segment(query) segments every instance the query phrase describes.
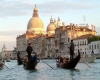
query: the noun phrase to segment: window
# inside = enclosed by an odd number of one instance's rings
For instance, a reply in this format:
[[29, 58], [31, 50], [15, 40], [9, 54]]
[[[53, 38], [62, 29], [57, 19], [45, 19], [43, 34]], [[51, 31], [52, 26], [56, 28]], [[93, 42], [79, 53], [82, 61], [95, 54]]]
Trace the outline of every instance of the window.
[[86, 42], [85, 40], [85, 44], [86, 46]]
[[78, 43], [78, 48], [79, 46], [79, 41]]
[[92, 46], [92, 51], [93, 49], [93, 44]]
[[83, 44], [84, 46], [84, 42], [83, 40]]
[[95, 48], [96, 50], [96, 46], [95, 44]]
[[97, 49], [99, 49], [99, 44], [97, 44]]
[[68, 38], [68, 43], [70, 40], [70, 38]]
[[91, 45], [89, 45], [89, 49], [91, 50]]

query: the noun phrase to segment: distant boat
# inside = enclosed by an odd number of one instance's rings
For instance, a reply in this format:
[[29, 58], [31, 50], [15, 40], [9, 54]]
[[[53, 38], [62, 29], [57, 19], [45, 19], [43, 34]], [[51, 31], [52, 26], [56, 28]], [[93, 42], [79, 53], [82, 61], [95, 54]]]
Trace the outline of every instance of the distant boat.
[[72, 60], [68, 62], [64, 63], [59, 63], [59, 62], [56, 64], [57, 66], [58, 67], [66, 69], [74, 69], [78, 63], [80, 59], [80, 53], [78, 49], [78, 56]]
[[1, 60], [0, 66], [0, 70], [2, 70], [4, 66], [4, 64]]
[[10, 62], [10, 58], [9, 58], [5, 60], [7, 61], [5, 62]]

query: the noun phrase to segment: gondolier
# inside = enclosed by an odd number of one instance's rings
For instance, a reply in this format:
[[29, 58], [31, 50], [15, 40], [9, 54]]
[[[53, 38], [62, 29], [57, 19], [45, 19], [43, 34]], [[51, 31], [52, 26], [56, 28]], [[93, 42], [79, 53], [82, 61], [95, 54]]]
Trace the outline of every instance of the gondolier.
[[71, 40], [70, 47], [70, 60], [72, 60], [74, 55], [74, 45], [73, 40]]
[[28, 54], [28, 60], [30, 60], [31, 54], [33, 50], [31, 46], [29, 45], [31, 45], [30, 42], [26, 50]]

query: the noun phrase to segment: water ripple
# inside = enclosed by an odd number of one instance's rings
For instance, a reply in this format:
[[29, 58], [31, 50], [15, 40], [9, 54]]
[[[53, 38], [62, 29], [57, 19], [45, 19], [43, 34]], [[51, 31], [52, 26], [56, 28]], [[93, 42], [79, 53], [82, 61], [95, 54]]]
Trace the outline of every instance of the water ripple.
[[38, 69], [36, 70], [27, 70], [23, 68], [23, 65], [17, 65], [17, 61], [15, 60], [10, 61], [12, 62], [6, 62], [5, 65], [8, 66], [3, 68], [5, 69], [1, 70], [0, 71], [0, 80], [100, 80], [100, 75], [99, 77], [100, 73], [100, 60], [97, 59], [95, 63], [89, 63], [87, 64], [91, 66], [91, 68], [89, 68], [86, 64], [82, 63], [79, 63], [76, 67], [76, 69], [70, 70], [59, 68], [56, 67], [56, 61], [54, 60], [43, 60], [46, 62], [51, 66], [53, 67], [53, 69], [41, 61], [38, 64], [36, 68]]

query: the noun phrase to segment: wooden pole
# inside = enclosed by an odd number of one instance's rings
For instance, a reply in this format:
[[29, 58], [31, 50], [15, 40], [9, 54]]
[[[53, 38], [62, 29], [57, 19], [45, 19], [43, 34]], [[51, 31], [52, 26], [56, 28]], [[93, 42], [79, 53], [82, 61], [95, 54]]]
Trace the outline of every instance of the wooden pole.
[[3, 65], [10, 70], [4, 63]]
[[52, 67], [41, 59], [44, 63], [45, 63], [50, 67], [53, 69], [53, 67]]
[[89, 68], [91, 68], [85, 61], [81, 59]]

